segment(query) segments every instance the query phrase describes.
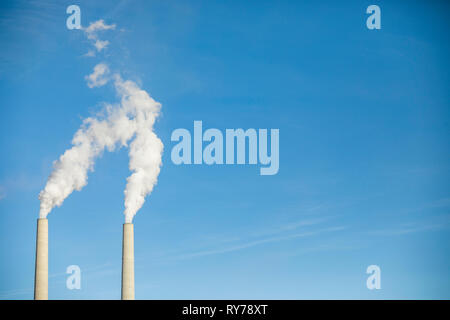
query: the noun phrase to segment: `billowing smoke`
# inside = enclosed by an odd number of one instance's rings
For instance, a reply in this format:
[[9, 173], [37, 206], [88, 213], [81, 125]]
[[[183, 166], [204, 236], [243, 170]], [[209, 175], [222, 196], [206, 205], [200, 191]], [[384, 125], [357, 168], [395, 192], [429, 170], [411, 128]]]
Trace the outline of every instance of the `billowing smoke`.
[[[56, 206], [60, 206], [67, 197], [75, 190], [80, 191], [87, 183], [88, 171], [93, 171], [96, 158], [102, 155], [104, 150], [112, 151], [123, 146], [128, 147], [129, 142], [129, 168], [133, 173], [128, 177], [125, 193], [125, 222], [131, 222], [135, 214], [142, 206], [146, 197], [153, 189], [160, 171], [163, 144], [153, 131], [153, 126], [159, 114], [161, 105], [153, 99], [133, 81], [122, 79], [119, 74], [111, 74], [108, 66], [104, 63], [95, 65], [93, 73], [85, 77], [89, 88], [100, 87], [112, 80], [120, 101], [117, 105], [107, 105], [101, 113], [94, 117], [90, 117], [84, 120], [81, 127], [75, 134], [72, 141], [72, 147], [64, 152], [54, 164], [54, 168], [45, 187], [39, 194], [40, 204], [40, 218], [46, 218], [49, 212]], [[115, 25], [108, 25], [101, 19], [90, 24], [87, 28], [82, 29], [99, 53], [109, 45], [109, 41], [99, 39], [98, 32], [115, 29]], [[95, 56], [94, 51], [90, 51], [85, 56]]]
[[104, 63], [96, 65], [93, 73], [86, 77], [89, 87], [102, 86], [112, 79], [116, 91], [120, 98], [120, 102], [116, 105], [107, 105], [101, 114], [85, 119], [80, 129], [76, 132], [72, 141], [73, 146], [64, 153], [54, 164], [54, 169], [49, 178], [45, 187], [39, 194], [40, 204], [40, 217], [44, 219], [55, 206], [60, 206], [67, 197], [75, 190], [80, 191], [87, 183], [88, 171], [93, 171], [95, 161], [105, 150], [112, 151], [123, 146], [129, 146], [129, 167], [132, 173], [128, 178], [125, 192], [125, 222], [131, 222], [135, 214], [142, 206], [146, 197], [152, 190], [157, 181], [160, 169], [163, 144], [153, 131], [153, 126], [159, 114], [161, 105], [152, 98], [134, 82], [129, 80], [125, 81], [117, 74], [108, 77], [109, 69]]
[[117, 74], [115, 77], [115, 86], [121, 97], [121, 105], [125, 110], [129, 110], [133, 116], [133, 124], [135, 131], [135, 139], [130, 143], [129, 154], [129, 168], [133, 173], [127, 179], [127, 185], [125, 191], [125, 222], [131, 222], [134, 216], [144, 203], [146, 195], [152, 192], [153, 188], [157, 181], [162, 160], [163, 144], [153, 131], [153, 126], [157, 117], [158, 117], [161, 105], [150, 97], [147, 92], [141, 89], [132, 81], [123, 81]]

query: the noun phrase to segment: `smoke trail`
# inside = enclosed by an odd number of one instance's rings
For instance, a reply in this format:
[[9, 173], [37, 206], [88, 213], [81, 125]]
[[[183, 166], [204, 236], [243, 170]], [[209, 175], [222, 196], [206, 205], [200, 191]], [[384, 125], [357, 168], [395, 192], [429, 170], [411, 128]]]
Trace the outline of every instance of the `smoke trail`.
[[[90, 24], [87, 28], [83, 28], [84, 31], [87, 37], [91, 41], [98, 52], [102, 51], [104, 49], [109, 45], [109, 41], [105, 40], [100, 40], [98, 37], [98, 33], [101, 31], [110, 30], [114, 30], [116, 26], [115, 24], [111, 25], [104, 24], [104, 20], [100, 20], [90, 23]], [[95, 51], [91, 50], [85, 55], [90, 56], [95, 56]]]
[[129, 141], [133, 139], [130, 145], [129, 152], [130, 161], [129, 168], [133, 172], [127, 180], [127, 184], [125, 192], [125, 222], [131, 222], [135, 214], [142, 206], [145, 200], [145, 196], [151, 192], [156, 182], [160, 169], [163, 144], [153, 131], [153, 126], [159, 114], [161, 105], [153, 99], [133, 81], [125, 81], [116, 73], [110, 78], [105, 76], [110, 72], [105, 64], [99, 64], [94, 68], [94, 72], [86, 78], [90, 87], [100, 86], [113, 79], [115, 88], [121, 100], [117, 106], [107, 105], [102, 115], [86, 118], [72, 140], [72, 148], [66, 151], [54, 164], [54, 169], [49, 178], [45, 187], [39, 194], [40, 204], [40, 217], [44, 219], [55, 206], [60, 206], [67, 197], [75, 190], [80, 191], [87, 183], [87, 177], [88, 171], [93, 171], [95, 159], [100, 156], [104, 150], [113, 151], [118, 147], [127, 146]]
[[162, 160], [163, 144], [153, 131], [153, 126], [160, 110], [160, 104], [153, 100], [146, 91], [142, 90], [132, 81], [123, 81], [117, 74], [115, 80], [116, 89], [122, 97], [121, 105], [128, 109], [133, 110], [136, 135], [135, 139], [131, 143], [129, 150], [129, 169], [134, 172], [127, 180], [127, 185], [125, 191], [125, 222], [131, 222], [135, 214], [142, 206], [146, 197], [153, 189], [158, 177]]
[[108, 82], [110, 80], [105, 76], [109, 73], [109, 69], [107, 65], [103, 63], [100, 63], [94, 67], [94, 72], [91, 74], [85, 77], [87, 84], [89, 88], [99, 87], [102, 86]]

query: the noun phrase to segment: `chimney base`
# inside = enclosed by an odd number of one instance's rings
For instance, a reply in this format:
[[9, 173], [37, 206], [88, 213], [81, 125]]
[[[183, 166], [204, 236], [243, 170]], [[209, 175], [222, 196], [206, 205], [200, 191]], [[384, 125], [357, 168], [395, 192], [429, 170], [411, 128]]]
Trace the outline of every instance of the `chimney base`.
[[41, 218], [37, 220], [36, 252], [35, 276], [34, 299], [37, 300], [48, 300], [48, 220], [45, 218]]
[[123, 223], [123, 245], [122, 268], [122, 287], [121, 296], [122, 300], [135, 300], [134, 274], [134, 225], [131, 223]]

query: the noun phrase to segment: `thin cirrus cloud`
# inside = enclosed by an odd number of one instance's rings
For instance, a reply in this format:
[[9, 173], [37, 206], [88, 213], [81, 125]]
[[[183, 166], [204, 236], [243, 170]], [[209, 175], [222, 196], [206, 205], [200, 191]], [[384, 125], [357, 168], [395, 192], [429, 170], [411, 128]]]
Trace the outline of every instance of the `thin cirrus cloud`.
[[237, 251], [261, 245], [278, 242], [292, 240], [297, 239], [295, 238], [311, 237], [326, 233], [341, 231], [347, 228], [344, 226], [339, 226], [323, 228], [316, 230], [299, 232], [282, 235], [295, 229], [308, 226], [309, 227], [321, 222], [319, 221], [301, 221], [299, 222], [291, 223], [273, 230], [273, 232], [265, 232], [266, 236], [255, 239], [251, 239], [244, 240], [237, 244], [216, 248], [179, 255], [176, 259], [186, 259], [204, 256], [226, 253]]
[[[97, 278], [105, 276], [112, 276], [120, 274], [120, 268], [115, 268], [113, 264], [109, 262], [102, 264], [85, 268], [82, 269], [83, 274], [88, 274], [89, 276]], [[29, 286], [28, 288], [14, 289], [9, 290], [0, 292], [0, 299], [18, 299], [27, 298], [33, 294], [34, 288]], [[52, 281], [53, 285], [50, 287], [55, 288], [55, 284], [58, 284], [58, 286], [66, 282], [67, 272], [59, 272], [57, 273], [49, 274], [49, 279], [57, 279]]]
[[0, 185], [0, 200], [4, 199], [5, 197], [6, 199], [6, 191], [4, 187]]
[[435, 231], [446, 228], [448, 224], [428, 224], [430, 225], [412, 226], [401, 226], [398, 228], [389, 229], [381, 230], [377, 230], [369, 232], [369, 234], [376, 236], [398, 236], [416, 233], [420, 232]]

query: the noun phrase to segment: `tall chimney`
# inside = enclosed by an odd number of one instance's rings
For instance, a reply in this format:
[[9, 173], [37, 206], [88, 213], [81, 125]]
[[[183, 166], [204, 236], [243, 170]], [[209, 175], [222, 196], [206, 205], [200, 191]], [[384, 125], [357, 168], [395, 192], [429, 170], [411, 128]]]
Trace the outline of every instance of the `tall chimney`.
[[123, 223], [123, 246], [122, 269], [122, 300], [135, 300], [134, 275], [134, 225], [131, 223]]
[[35, 277], [34, 300], [48, 300], [48, 220], [45, 218], [41, 218], [37, 220], [36, 254]]

